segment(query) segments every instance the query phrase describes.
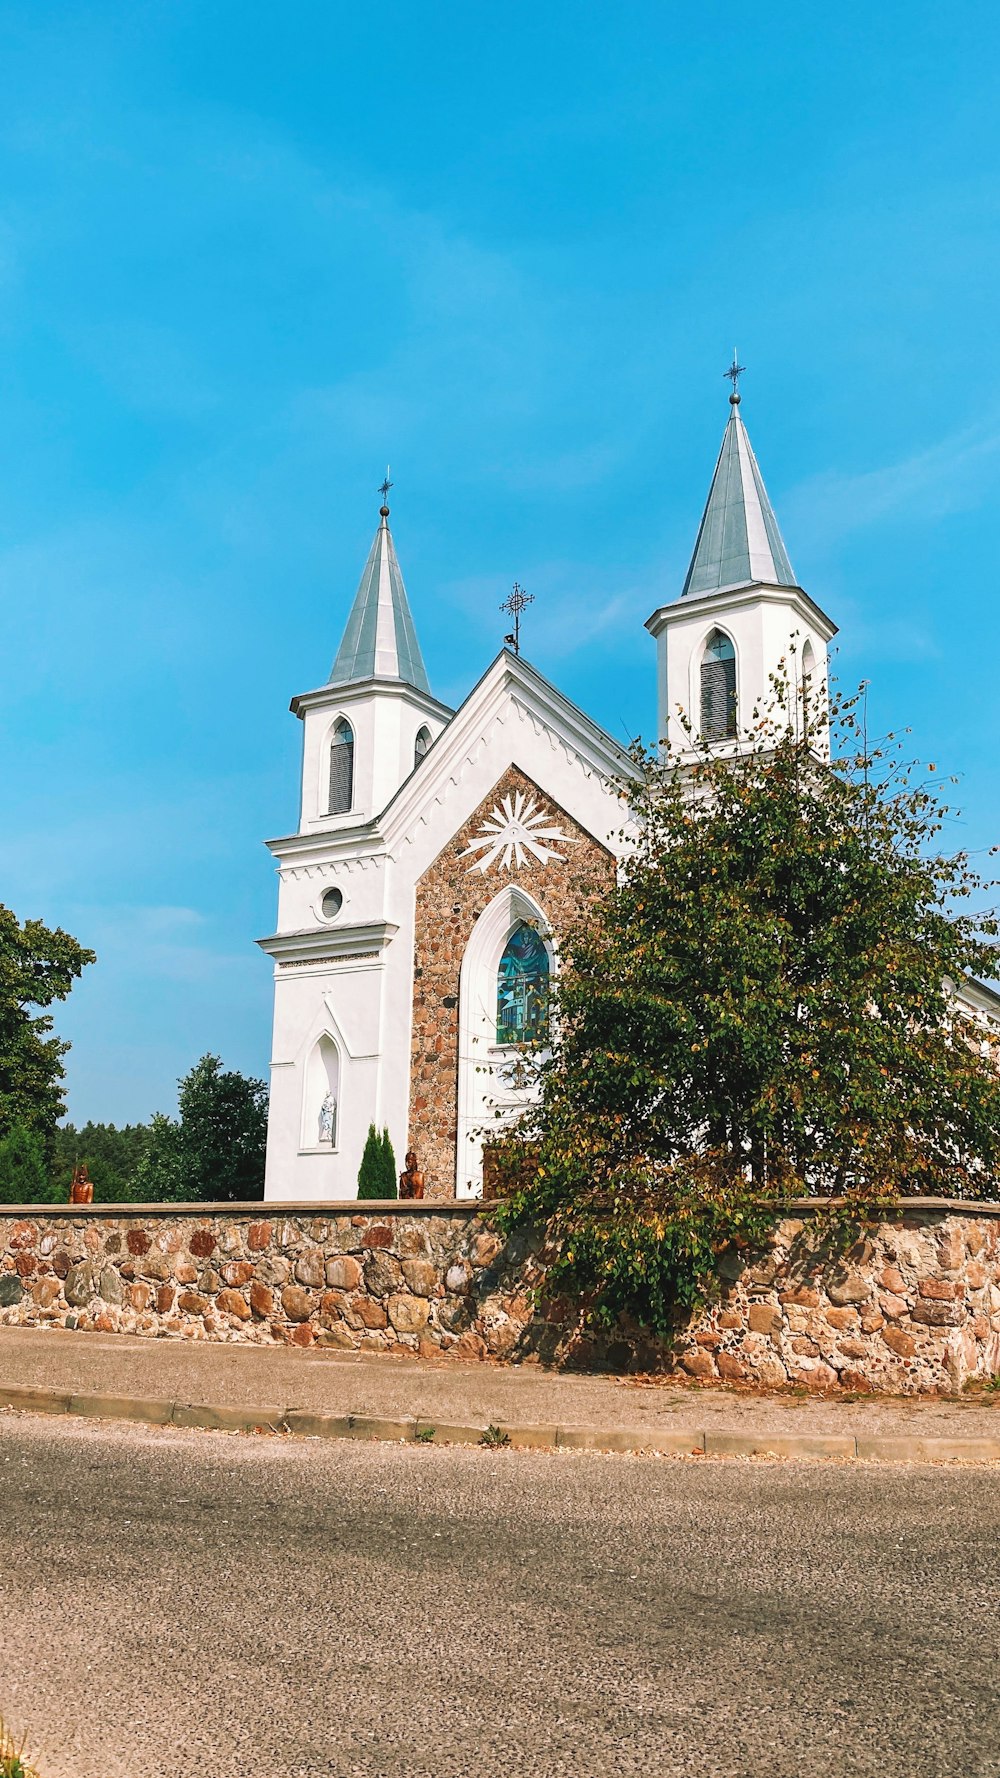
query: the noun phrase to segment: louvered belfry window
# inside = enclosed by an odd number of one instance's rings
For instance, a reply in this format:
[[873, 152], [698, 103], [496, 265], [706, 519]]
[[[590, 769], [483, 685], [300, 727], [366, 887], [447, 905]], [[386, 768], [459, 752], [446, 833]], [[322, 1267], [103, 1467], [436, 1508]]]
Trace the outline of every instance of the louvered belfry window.
[[352, 806], [353, 792], [354, 736], [349, 725], [343, 718], [336, 726], [330, 752], [330, 774], [329, 813], [336, 814], [349, 812]]
[[706, 645], [701, 666], [701, 734], [705, 740], [720, 740], [735, 737], [737, 731], [736, 720], [736, 659], [732, 642], [720, 630], [714, 630]]

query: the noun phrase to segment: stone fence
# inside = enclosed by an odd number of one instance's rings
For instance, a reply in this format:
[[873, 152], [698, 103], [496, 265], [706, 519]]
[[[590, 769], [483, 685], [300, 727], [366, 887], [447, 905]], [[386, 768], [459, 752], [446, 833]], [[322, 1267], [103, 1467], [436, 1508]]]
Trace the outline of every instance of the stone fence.
[[827, 1389], [951, 1392], [1000, 1372], [1000, 1207], [913, 1198], [845, 1251], [814, 1203], [786, 1207], [763, 1252], [721, 1260], [719, 1300], [694, 1317], [680, 1319], [673, 1340], [655, 1340], [630, 1325], [598, 1340], [582, 1328], [578, 1304], [546, 1298], [537, 1247], [520, 1234], [504, 1241], [492, 1227], [488, 1205], [431, 1203], [41, 1207], [0, 1215], [0, 1324], [56, 1326], [148, 1336], [440, 1354], [685, 1373], [697, 1379]]

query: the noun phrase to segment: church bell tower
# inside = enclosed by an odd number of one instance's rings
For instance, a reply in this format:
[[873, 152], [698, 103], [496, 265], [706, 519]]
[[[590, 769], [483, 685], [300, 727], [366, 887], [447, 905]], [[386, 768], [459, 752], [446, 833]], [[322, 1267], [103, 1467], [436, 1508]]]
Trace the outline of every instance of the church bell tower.
[[[664, 751], [680, 763], [691, 757], [694, 738], [722, 751], [753, 743], [757, 718], [765, 713], [802, 726], [809, 712], [825, 709], [829, 644], [837, 628], [797, 583], [740, 411], [739, 377], [742, 371], [734, 353], [729, 417], [690, 564], [679, 599], [656, 609], [645, 624], [657, 641], [659, 738]], [[775, 709], [774, 677], [786, 683], [783, 709]]]

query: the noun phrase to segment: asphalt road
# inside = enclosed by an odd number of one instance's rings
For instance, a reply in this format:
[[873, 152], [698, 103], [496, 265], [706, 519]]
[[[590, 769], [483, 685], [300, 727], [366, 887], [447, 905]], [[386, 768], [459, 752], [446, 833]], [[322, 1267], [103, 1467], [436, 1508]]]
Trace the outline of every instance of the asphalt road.
[[1000, 1773], [998, 1475], [997, 1469], [687, 1460], [324, 1443], [6, 1416], [0, 1417], [4, 1574], [0, 1636], [0, 1709], [31, 1728], [46, 1778], [305, 1778], [318, 1773], [343, 1778], [615, 1778], [620, 1775], [698, 1774], [698, 1778], [979, 1778]]

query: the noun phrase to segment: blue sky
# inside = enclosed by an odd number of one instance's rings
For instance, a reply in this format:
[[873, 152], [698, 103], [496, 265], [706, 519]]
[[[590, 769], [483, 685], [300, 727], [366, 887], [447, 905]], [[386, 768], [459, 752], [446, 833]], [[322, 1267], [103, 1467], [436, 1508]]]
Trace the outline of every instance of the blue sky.
[[263, 839], [295, 824], [299, 734], [288, 697], [325, 680], [377, 520], [376, 485], [391, 462], [393, 529], [434, 691], [460, 700], [501, 643], [499, 604], [516, 576], [534, 595], [524, 652], [613, 733], [653, 735], [654, 653], [642, 621], [680, 588], [727, 413], [724, 371], [735, 340], [746, 366], [743, 412], [799, 579], [841, 626], [839, 672], [848, 683], [868, 676], [875, 723], [913, 726], [913, 750], [961, 776], [956, 841], [981, 849], [1000, 837], [994, 775], [1000, 732], [995, 652], [1000, 486], [996, 294], [1000, 278], [995, 4], [669, 4], [508, 6], [215, 3], [47, 5], [0, 4], [0, 732], [0, 896], [18, 911], [64, 925], [100, 953], [57, 1020], [71, 1043], [70, 1115], [123, 1120], [174, 1107], [174, 1079], [208, 1048], [243, 1070], [267, 1072], [271, 968], [252, 941], [272, 929], [275, 887]]

